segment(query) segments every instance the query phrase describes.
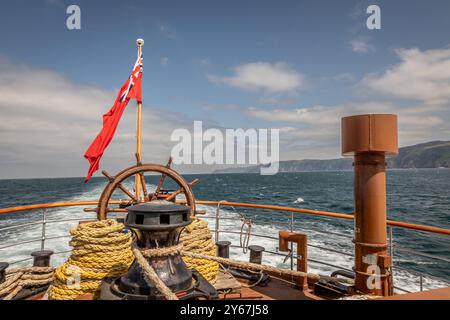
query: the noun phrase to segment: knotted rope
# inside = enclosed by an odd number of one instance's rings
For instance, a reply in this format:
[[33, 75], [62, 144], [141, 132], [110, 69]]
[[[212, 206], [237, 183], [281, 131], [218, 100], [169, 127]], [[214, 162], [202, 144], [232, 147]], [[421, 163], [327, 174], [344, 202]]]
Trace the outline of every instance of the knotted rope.
[[147, 281], [153, 282], [160, 292], [164, 295], [166, 299], [171, 300], [179, 300], [177, 296], [167, 286], [159, 277], [151, 265], [147, 261], [146, 257], [159, 256], [165, 256], [174, 255], [179, 253], [183, 245], [180, 245], [169, 247], [150, 249], [140, 250], [134, 242], [132, 250], [136, 258], [137, 262], [144, 272], [144, 275], [147, 279]]
[[[246, 254], [248, 251], [248, 247], [250, 239], [252, 227], [252, 220], [247, 218], [241, 214], [239, 214], [241, 218], [242, 223], [240, 231], [240, 245], [243, 249], [243, 253]], [[244, 227], [247, 226], [247, 229], [245, 233], [244, 231]]]
[[6, 278], [4, 282], [0, 284], [0, 297], [3, 297], [3, 300], [10, 300], [14, 298], [22, 289], [47, 285], [53, 281], [53, 268], [49, 267], [27, 267], [23, 268], [13, 268], [6, 270]]
[[89, 294], [98, 295], [102, 280], [106, 277], [117, 277], [123, 275], [128, 269], [134, 260], [134, 256], [131, 248], [132, 238], [131, 233], [123, 233], [124, 225], [114, 220], [111, 219], [81, 224], [69, 231], [73, 237], [69, 244], [73, 247], [71, 255], [67, 261], [55, 270], [55, 280], [51, 288], [49, 295], [49, 299], [54, 300], [72, 300], [83, 294]]
[[[137, 262], [143, 270], [145, 275], [158, 289], [168, 300], [178, 300], [178, 297], [165, 284], [158, 276], [152, 267], [148, 262], [146, 258], [158, 256], [166, 256], [179, 254], [182, 250], [201, 254], [207, 256], [216, 256], [216, 250], [215, 244], [208, 226], [207, 222], [194, 217], [192, 217], [192, 223], [184, 229], [180, 236], [180, 243], [176, 246], [146, 249], [139, 249], [134, 243], [132, 249]], [[182, 258], [189, 269], [195, 269], [207, 280], [212, 283], [216, 280], [219, 268], [219, 263], [203, 258], [194, 258], [187, 256]]]
[[[216, 248], [214, 240], [208, 226], [207, 222], [196, 217], [192, 217], [192, 223], [185, 228], [180, 236], [180, 240], [183, 244], [183, 251], [186, 251], [207, 256], [216, 256]], [[207, 280], [212, 283], [214, 283], [217, 277], [219, 269], [219, 264], [216, 262], [209, 259], [201, 258], [197, 258], [189, 256], [185, 256], [183, 259], [189, 269], [195, 269]]]

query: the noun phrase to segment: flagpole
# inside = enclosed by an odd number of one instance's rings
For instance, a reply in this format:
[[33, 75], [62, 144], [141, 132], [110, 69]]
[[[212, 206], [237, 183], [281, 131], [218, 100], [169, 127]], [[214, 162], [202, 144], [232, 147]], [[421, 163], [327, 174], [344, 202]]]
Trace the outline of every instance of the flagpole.
[[[136, 153], [137, 161], [141, 163], [141, 126], [142, 106], [142, 102], [138, 101], [137, 104], [137, 118], [136, 141]], [[141, 198], [141, 183], [139, 174], [136, 174], [135, 179], [135, 185], [136, 197], [139, 201]], [[141, 56], [142, 52], [142, 47], [144, 44], [144, 40], [142, 39], [137, 39], [136, 44], [137, 42], [138, 52], [138, 57]]]

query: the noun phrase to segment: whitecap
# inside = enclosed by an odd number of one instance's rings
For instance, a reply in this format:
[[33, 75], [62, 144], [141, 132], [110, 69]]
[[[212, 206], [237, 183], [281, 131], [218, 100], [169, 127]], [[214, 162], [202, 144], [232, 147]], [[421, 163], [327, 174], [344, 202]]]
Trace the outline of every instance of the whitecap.
[[304, 199], [300, 197], [298, 198], [293, 202], [296, 203], [300, 203], [304, 202]]

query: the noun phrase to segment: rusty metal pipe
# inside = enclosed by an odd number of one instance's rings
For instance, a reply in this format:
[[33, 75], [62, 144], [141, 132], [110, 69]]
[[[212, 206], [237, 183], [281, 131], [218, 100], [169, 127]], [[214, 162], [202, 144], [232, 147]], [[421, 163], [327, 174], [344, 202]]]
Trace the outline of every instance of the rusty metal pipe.
[[387, 234], [386, 209], [386, 183], [385, 160], [384, 154], [370, 153], [356, 155], [354, 165], [354, 181], [355, 225], [355, 241], [358, 242], [375, 244], [380, 245], [386, 245]]
[[354, 200], [355, 212], [354, 216], [355, 222], [354, 238], [355, 248], [355, 289], [360, 292], [369, 294], [386, 296], [392, 293], [390, 289], [391, 277], [389, 270], [392, 260], [387, 251], [386, 174], [385, 156], [398, 154], [397, 137], [397, 119], [395, 115], [376, 114], [342, 117], [342, 154], [354, 156]]
[[[365, 293], [370, 293], [378, 295], [387, 295], [381, 288], [383, 284], [377, 286], [374, 282], [380, 280], [376, 278], [371, 279], [372, 274], [386, 274], [371, 266], [378, 266], [378, 256], [382, 256], [387, 255], [386, 190], [385, 154], [369, 153], [355, 155], [354, 174], [355, 230], [355, 268], [356, 276], [355, 285], [357, 289]], [[380, 279], [382, 283], [386, 279]]]

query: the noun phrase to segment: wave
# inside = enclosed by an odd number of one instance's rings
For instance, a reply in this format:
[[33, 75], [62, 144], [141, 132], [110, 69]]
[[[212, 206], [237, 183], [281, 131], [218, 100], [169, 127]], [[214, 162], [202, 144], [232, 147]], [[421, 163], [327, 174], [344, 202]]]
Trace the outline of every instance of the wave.
[[303, 203], [304, 201], [304, 199], [300, 197], [296, 199], [293, 203], [299, 204], [297, 203]]

